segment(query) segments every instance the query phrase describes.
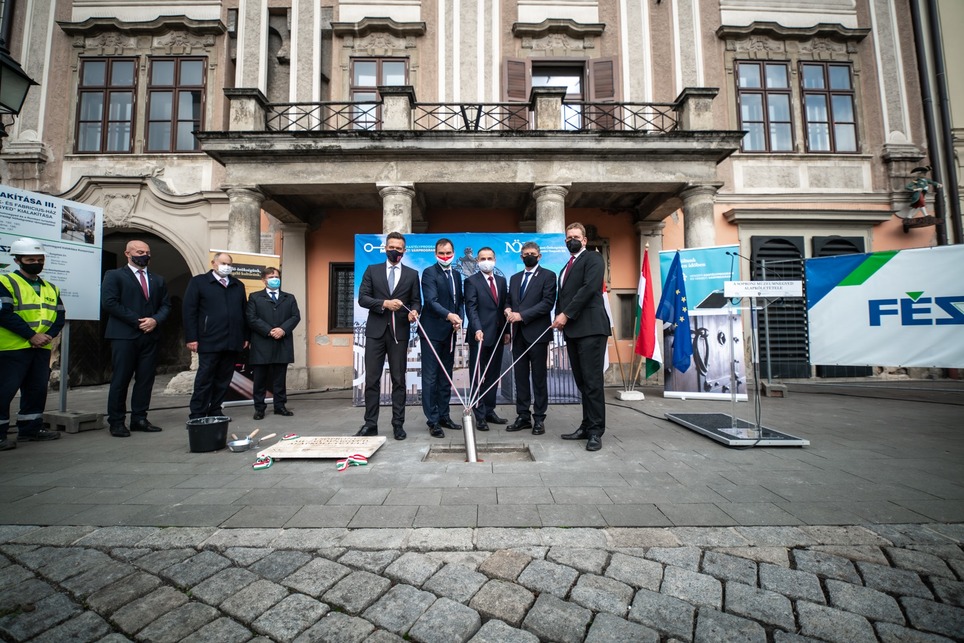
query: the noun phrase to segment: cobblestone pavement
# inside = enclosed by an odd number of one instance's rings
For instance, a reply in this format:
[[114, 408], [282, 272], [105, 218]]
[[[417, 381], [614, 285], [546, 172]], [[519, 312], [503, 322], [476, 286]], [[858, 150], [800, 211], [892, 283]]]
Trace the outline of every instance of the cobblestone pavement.
[[814, 640], [892, 643], [959, 640], [964, 634], [964, 525], [894, 525], [689, 528], [646, 528], [262, 529], [0, 526], [0, 636], [13, 641], [141, 641], [172, 642], [312, 641], [388, 643], [392, 641], [500, 643], [550, 641], [578, 642], [737, 641], [788, 643]]

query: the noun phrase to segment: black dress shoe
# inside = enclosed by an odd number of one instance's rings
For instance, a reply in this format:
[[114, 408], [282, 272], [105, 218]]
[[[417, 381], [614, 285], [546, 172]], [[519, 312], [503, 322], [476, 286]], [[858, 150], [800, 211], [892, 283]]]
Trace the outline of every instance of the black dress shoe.
[[438, 425], [439, 427], [446, 428], [453, 430], [462, 430], [462, 425], [455, 423], [448, 417], [439, 420]]
[[440, 426], [436, 424], [430, 426], [429, 430], [431, 437], [438, 438], [444, 438], [445, 434]]
[[590, 438], [589, 434], [584, 428], [580, 428], [575, 431], [571, 433], [561, 435], [561, 438], [565, 440], [582, 440]]
[[274, 409], [274, 414], [283, 416], [287, 417], [294, 416], [293, 412], [282, 406], [283, 407], [278, 407]]
[[254, 414], [253, 415], [253, 419], [259, 421], [264, 419], [265, 415], [265, 414], [264, 410], [256, 410]]
[[506, 427], [506, 431], [511, 432], [520, 431], [525, 429], [529, 429], [533, 426], [530, 420], [522, 417], [517, 417], [515, 421], [510, 425]]
[[485, 421], [494, 424], [498, 424], [500, 425], [507, 424], [507, 420], [499, 416], [494, 412], [485, 415]]
[[600, 436], [596, 435], [592, 435], [588, 437], [586, 448], [587, 451], [597, 451], [601, 449], [602, 444]]
[[145, 420], [134, 422], [130, 425], [130, 431], [157, 432], [163, 431], [161, 428], [154, 425], [145, 419]]
[[361, 427], [359, 431], [354, 436], [367, 437], [374, 436], [378, 435], [377, 427], [367, 426], [367, 425]]
[[130, 437], [131, 433], [127, 427], [123, 425], [119, 425], [110, 427], [110, 434], [115, 437]]
[[393, 430], [395, 440], [402, 440], [406, 439], [407, 435], [402, 427], [394, 427]]
[[489, 427], [486, 421], [484, 420], [480, 420], [476, 422], [476, 430], [479, 431], [489, 431]]
[[545, 432], [545, 428], [543, 422], [536, 421], [533, 426], [532, 431], [532, 435], [543, 435]]

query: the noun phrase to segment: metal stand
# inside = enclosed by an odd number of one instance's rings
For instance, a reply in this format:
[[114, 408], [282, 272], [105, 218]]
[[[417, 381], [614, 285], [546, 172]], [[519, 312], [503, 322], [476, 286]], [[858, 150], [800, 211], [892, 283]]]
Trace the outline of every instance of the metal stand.
[[465, 444], [466, 456], [466, 462], [473, 463], [479, 462], [477, 455], [475, 429], [476, 431], [474, 414], [471, 408], [463, 411], [462, 421]]

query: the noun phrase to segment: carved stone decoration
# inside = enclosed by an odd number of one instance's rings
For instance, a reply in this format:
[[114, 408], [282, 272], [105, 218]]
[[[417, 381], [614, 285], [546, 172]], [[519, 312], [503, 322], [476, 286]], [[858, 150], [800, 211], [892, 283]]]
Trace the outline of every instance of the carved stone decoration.
[[541, 37], [534, 38], [527, 36], [522, 39], [522, 48], [537, 51], [562, 51], [566, 52], [575, 51], [580, 51], [594, 48], [594, 41], [592, 37], [574, 37], [568, 34], [560, 33], [551, 33]]
[[136, 38], [118, 33], [106, 32], [93, 37], [86, 38], [84, 42], [84, 49], [89, 53], [93, 53], [101, 55], [122, 55], [127, 51], [136, 47]]
[[786, 49], [785, 43], [765, 36], [754, 35], [745, 39], [734, 41], [734, 50], [740, 54], [749, 55], [756, 55], [764, 57], [769, 54], [782, 54]]
[[214, 46], [214, 38], [210, 35], [196, 35], [188, 33], [184, 31], [172, 31], [166, 34], [154, 37], [152, 41], [152, 50], [163, 50], [166, 55], [191, 54], [196, 50], [210, 48]]
[[847, 47], [845, 43], [835, 42], [827, 38], [815, 38], [808, 42], [802, 42], [800, 46], [801, 53], [809, 53], [813, 55], [815, 59], [830, 58], [836, 55], [846, 56], [847, 52]]
[[350, 47], [357, 52], [366, 52], [373, 55], [377, 52], [397, 51], [416, 47], [414, 37], [402, 37], [394, 36], [386, 32], [372, 32], [360, 38], [345, 38], [346, 47]]
[[136, 194], [104, 194], [104, 226], [110, 228], [121, 228], [129, 226], [136, 201]]

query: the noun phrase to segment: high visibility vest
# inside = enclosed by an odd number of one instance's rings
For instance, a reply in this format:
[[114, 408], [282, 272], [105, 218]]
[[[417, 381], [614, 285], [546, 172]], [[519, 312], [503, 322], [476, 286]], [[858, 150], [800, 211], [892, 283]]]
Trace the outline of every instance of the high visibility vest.
[[[37, 333], [46, 333], [56, 322], [58, 311], [59, 288], [46, 281], [42, 281], [39, 295], [31, 283], [18, 274], [12, 273], [0, 276], [0, 285], [4, 286], [11, 295], [13, 310]], [[29, 340], [5, 328], [0, 327], [0, 351], [27, 349], [31, 347]], [[45, 348], [49, 350], [53, 347], [49, 344]]]

